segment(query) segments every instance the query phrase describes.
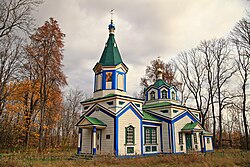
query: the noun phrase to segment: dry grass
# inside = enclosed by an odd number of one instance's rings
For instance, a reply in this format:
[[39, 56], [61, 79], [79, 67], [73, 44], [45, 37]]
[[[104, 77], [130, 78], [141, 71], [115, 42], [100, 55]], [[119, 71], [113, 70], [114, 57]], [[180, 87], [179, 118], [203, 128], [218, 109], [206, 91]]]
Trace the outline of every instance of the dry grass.
[[195, 153], [197, 154], [173, 155], [161, 155], [145, 157], [133, 158], [117, 158], [110, 156], [106, 156], [98, 157], [93, 160], [75, 159], [77, 160], [68, 160], [69, 157], [75, 153], [75, 150], [51, 150], [46, 152], [42, 154], [39, 154], [34, 151], [23, 152], [3, 154], [0, 154], [0, 166], [11, 166], [15, 167], [22, 166], [48, 167], [60, 166], [61, 167], [84, 166], [82, 167], [99, 166], [120, 166], [129, 167], [133, 166], [138, 167], [149, 167], [153, 166], [160, 167], [176, 166], [195, 167], [201, 166], [205, 167], [214, 166], [246, 166], [250, 167], [250, 152], [244, 152], [240, 150], [232, 150], [220, 150], [213, 153], [201, 154]]

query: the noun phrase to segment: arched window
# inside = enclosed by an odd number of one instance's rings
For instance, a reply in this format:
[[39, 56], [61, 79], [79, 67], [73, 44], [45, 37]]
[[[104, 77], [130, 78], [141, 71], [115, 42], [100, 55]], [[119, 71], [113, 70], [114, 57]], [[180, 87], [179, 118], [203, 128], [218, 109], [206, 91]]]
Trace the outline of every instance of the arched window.
[[167, 99], [167, 92], [168, 91], [164, 90], [160, 93], [162, 93], [162, 99]]
[[126, 139], [125, 143], [129, 145], [134, 145], [135, 141], [134, 143], [135, 139], [134, 130], [134, 127], [130, 125], [131, 126], [126, 127], [125, 130], [125, 141]]
[[171, 96], [173, 100], [176, 100], [176, 95], [174, 91], [172, 91]]
[[150, 94], [150, 100], [154, 100], [155, 98], [155, 92], [153, 90]]

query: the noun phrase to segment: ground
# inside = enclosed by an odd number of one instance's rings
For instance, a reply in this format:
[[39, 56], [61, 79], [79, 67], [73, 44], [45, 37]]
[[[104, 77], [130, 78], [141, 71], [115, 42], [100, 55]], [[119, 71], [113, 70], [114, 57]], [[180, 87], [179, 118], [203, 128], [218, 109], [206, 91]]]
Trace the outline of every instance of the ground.
[[47, 167], [62, 166], [66, 167], [81, 166], [85, 167], [96, 166], [119, 166], [123, 166], [132, 167], [130, 166], [141, 167], [145, 166], [149, 167], [153, 166], [160, 167], [165, 167], [172, 166], [176, 167], [180, 166], [191, 167], [196, 167], [200, 166], [204, 167], [209, 166], [241, 166], [250, 167], [250, 152], [239, 150], [234, 149], [218, 150], [213, 153], [209, 153], [205, 154], [197, 153], [181, 155], [161, 155], [144, 157], [134, 158], [117, 158], [110, 156], [104, 156], [91, 160], [78, 159], [72, 160], [68, 158], [75, 154], [75, 150], [70, 149], [66, 150], [58, 149], [57, 150], [53, 149], [54, 150], [47, 151], [42, 154], [35, 153], [35, 150], [15, 152], [11, 153], [0, 153], [0, 166], [11, 166], [15, 167], [24, 166]]

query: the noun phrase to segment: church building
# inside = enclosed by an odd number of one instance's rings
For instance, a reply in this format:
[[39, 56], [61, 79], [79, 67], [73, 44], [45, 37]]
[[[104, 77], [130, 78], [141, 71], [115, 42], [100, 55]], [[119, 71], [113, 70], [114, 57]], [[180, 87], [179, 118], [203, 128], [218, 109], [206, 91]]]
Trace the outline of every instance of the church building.
[[93, 68], [94, 74], [94, 92], [93, 98], [88, 99], [81, 102], [82, 108], [82, 114], [76, 126], [79, 128], [78, 149], [77, 154], [115, 154], [116, 156], [137, 155], [177, 153], [200, 152], [208, 152], [213, 151], [212, 134], [204, 130], [200, 123], [201, 121], [200, 111], [180, 104], [176, 87], [165, 82], [162, 78], [162, 69], [158, 70], [156, 82], [145, 89], [145, 100], [132, 97], [127, 95], [127, 76], [128, 68], [123, 61], [115, 39], [115, 26], [112, 19], [108, 27], [109, 31], [109, 36], [103, 52], [100, 59]]

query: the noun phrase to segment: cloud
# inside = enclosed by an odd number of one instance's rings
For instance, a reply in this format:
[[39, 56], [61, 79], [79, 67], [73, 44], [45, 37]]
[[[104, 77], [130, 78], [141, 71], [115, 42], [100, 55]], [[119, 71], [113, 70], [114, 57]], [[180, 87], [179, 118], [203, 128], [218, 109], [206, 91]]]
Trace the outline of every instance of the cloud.
[[245, 11], [249, 8], [250, 2], [239, 0], [222, 0], [218, 1], [204, 0], [197, 1], [193, 0], [185, 1], [187, 0], [139, 0], [135, 1], [109, 0], [63, 0], [46, 1], [40, 6], [35, 14], [37, 21], [37, 25], [41, 26], [48, 18], [53, 17], [57, 19], [62, 30], [66, 35], [65, 41], [64, 64], [64, 70], [68, 78], [68, 82], [71, 87], [78, 87], [88, 93], [93, 92], [93, 78], [94, 74], [92, 70], [95, 64], [100, 58], [106, 41], [108, 37], [108, 31], [107, 27], [110, 20], [109, 10], [115, 8], [114, 21], [116, 25], [116, 40], [124, 62], [129, 67], [128, 80], [128, 93], [132, 94], [138, 90], [140, 78], [144, 73], [146, 66], [149, 65], [150, 61], [160, 56], [164, 61], [168, 61], [182, 51], [194, 47], [202, 40], [222, 37], [227, 35], [239, 19], [245, 15]]

